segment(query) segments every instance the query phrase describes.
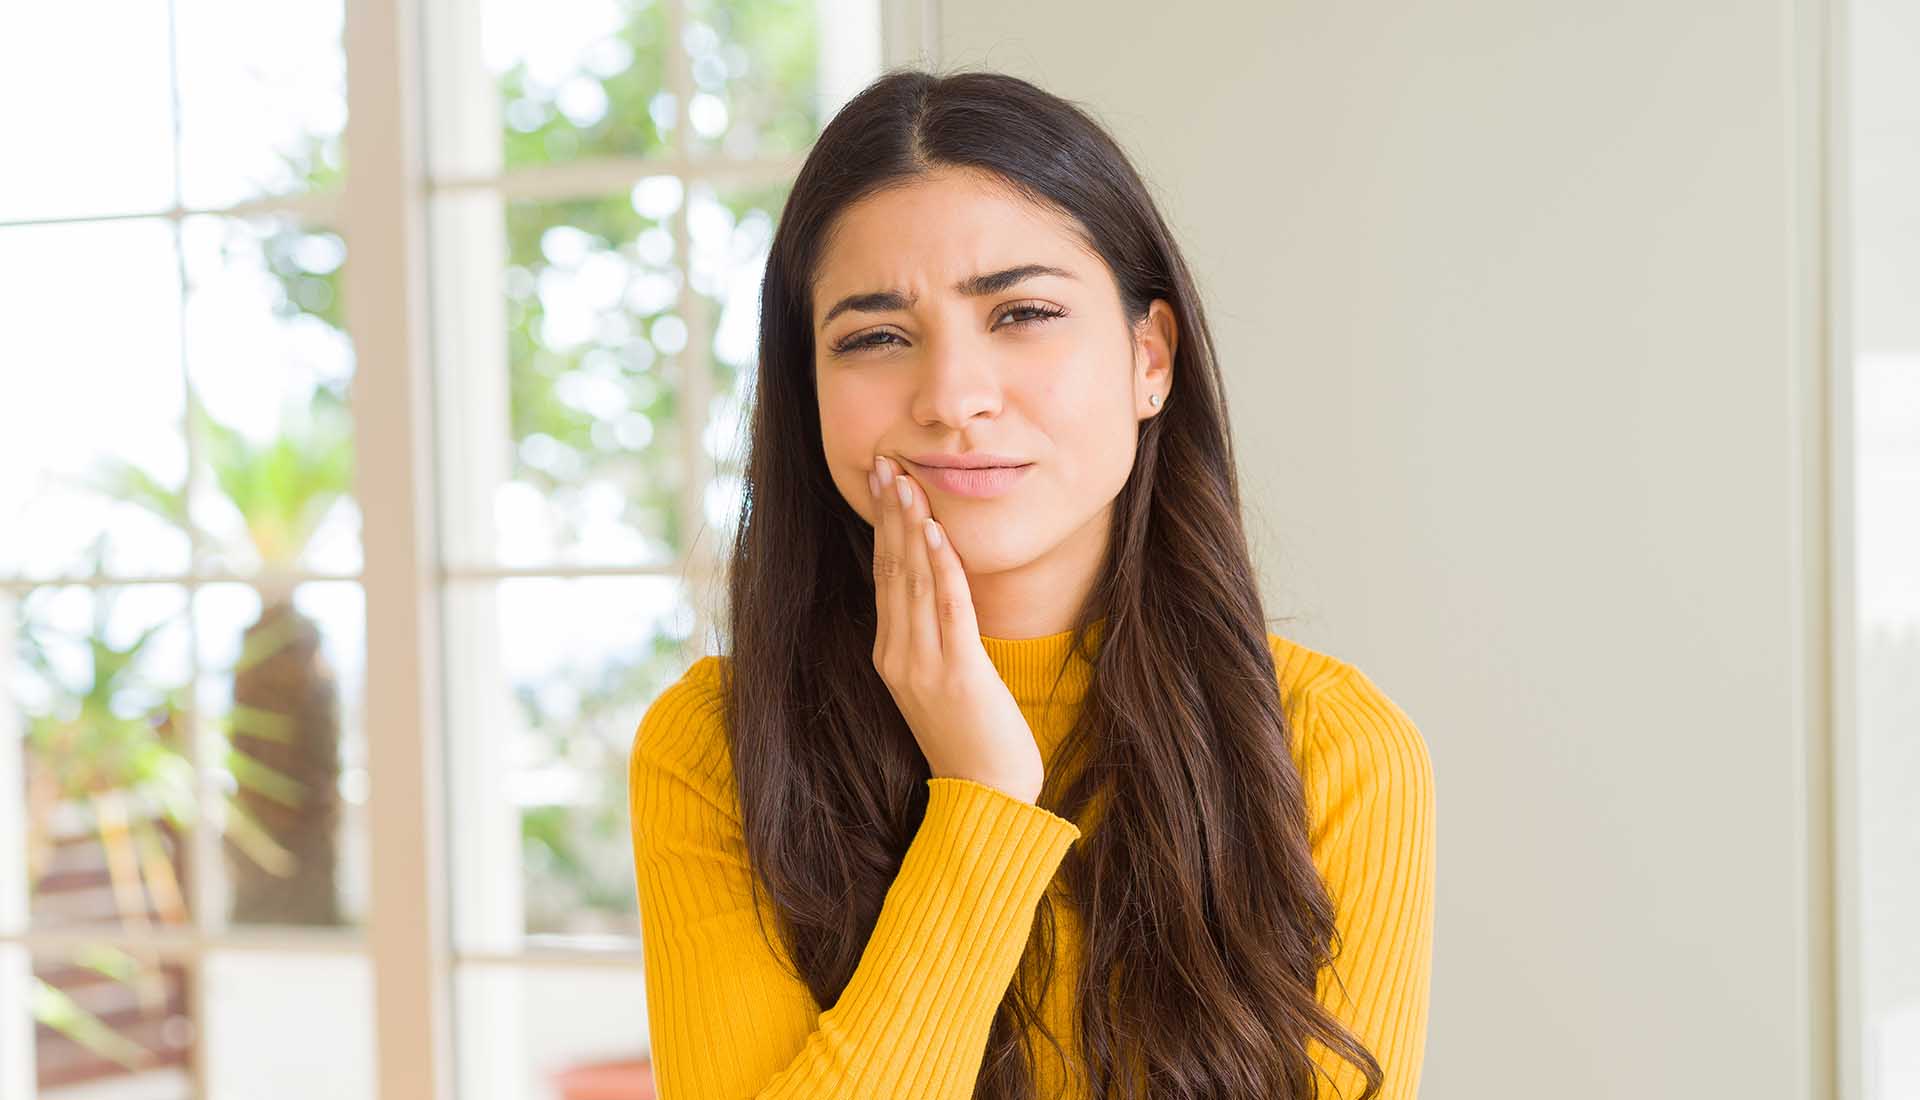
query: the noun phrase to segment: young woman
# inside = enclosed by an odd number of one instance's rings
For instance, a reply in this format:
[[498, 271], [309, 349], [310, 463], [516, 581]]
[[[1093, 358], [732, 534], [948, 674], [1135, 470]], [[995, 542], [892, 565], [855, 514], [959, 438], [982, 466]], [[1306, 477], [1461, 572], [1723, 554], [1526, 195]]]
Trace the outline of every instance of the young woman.
[[1428, 1002], [1435, 844], [1432, 764], [1415, 724], [1356, 667], [1267, 631], [1243, 527], [1224, 391], [1194, 279], [1141, 181], [1111, 137], [1077, 107], [1006, 74], [893, 71], [845, 105], [813, 146], [785, 204], [766, 265], [744, 518], [731, 551], [727, 656], [704, 656], [650, 705], [634, 738], [629, 781], [654, 1074], [663, 1100], [1138, 1097], [1243, 1100], [1328, 1096], [1413, 1100], [1420, 1075]]

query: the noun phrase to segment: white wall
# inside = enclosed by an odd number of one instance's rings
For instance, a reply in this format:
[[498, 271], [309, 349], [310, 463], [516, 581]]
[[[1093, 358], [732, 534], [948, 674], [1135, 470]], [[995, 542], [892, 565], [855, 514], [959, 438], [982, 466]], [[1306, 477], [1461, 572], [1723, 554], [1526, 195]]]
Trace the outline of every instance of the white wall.
[[1743, 1], [1164, 4], [1134, 0], [941, 0], [942, 66], [1008, 70], [1094, 108], [1139, 160], [1200, 274], [1222, 355], [1271, 613], [1304, 616], [1276, 629], [1358, 663], [1416, 718], [1431, 743], [1439, 787], [1439, 879], [1434, 1000], [1423, 1098], [1822, 1097], [1825, 1059], [1820, 875], [1819, 711], [1820, 532], [1801, 512], [1819, 504], [1818, 362], [1799, 138], [1803, 7]]

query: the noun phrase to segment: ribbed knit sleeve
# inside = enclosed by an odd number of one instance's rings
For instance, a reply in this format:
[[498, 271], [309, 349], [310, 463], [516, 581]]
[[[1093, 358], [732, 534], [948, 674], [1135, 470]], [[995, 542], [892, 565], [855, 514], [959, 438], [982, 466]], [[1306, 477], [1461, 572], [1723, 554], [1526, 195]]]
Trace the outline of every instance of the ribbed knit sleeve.
[[628, 779], [654, 1078], [662, 1100], [961, 1099], [972, 1095], [995, 1011], [1016, 972], [1040, 900], [1079, 830], [1072, 822], [991, 787], [958, 778], [931, 778], [926, 813], [883, 904], [861, 960], [836, 1003], [823, 1011], [763, 938], [754, 910], [749, 869], [727, 757], [715, 659], [707, 656], [652, 702], [634, 736]]
[[[1336, 902], [1336, 925], [1344, 941], [1329, 973], [1322, 972], [1318, 1000], [1360, 1038], [1380, 1064], [1385, 1076], [1379, 1100], [1416, 1100], [1424, 1056], [1433, 942], [1435, 859], [1435, 794], [1432, 766], [1426, 743], [1409, 717], [1359, 670], [1349, 665], [1307, 694], [1303, 710], [1304, 777], [1313, 821], [1310, 848]], [[1359, 1069], [1311, 1042], [1316, 1064], [1330, 1075], [1338, 1096], [1357, 1097], [1365, 1081]]]

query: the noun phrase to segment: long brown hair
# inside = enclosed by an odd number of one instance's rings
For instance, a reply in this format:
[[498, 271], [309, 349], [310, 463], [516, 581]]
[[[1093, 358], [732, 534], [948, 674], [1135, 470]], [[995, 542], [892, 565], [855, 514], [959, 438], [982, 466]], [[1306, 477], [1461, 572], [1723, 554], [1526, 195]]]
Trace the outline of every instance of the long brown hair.
[[[1075, 911], [1086, 915], [1084, 967], [1077, 976], [1079, 1069], [1095, 1097], [1124, 1096], [1258, 1100], [1319, 1096], [1308, 1044], [1314, 1040], [1364, 1071], [1373, 1098], [1383, 1073], [1367, 1049], [1315, 1000], [1316, 978], [1339, 951], [1332, 900], [1310, 856], [1307, 812], [1244, 530], [1224, 394], [1195, 282], [1146, 188], [1115, 141], [1080, 107], [1007, 74], [890, 70], [833, 117], [800, 169], [779, 219], [762, 285], [758, 372], [751, 404], [744, 509], [731, 546], [725, 615], [728, 737], [757, 901], [777, 915], [783, 950], [820, 1005], [835, 1004], [855, 969], [926, 806], [928, 765], [871, 660], [876, 627], [872, 526], [841, 497], [825, 465], [814, 382], [811, 288], [827, 235], [849, 203], [943, 167], [982, 171], [1068, 218], [1113, 271], [1126, 318], [1138, 325], [1156, 297], [1168, 301], [1178, 320], [1173, 394], [1141, 427], [1134, 466], [1115, 504], [1105, 565], [1072, 627], [1072, 646], [1094, 664], [1084, 702], [1051, 767], [1040, 804], [1076, 821], [1095, 803], [1129, 807], [1100, 821], [1071, 848], [1061, 867]], [[1034, 1100], [1034, 1052], [1024, 1039], [1033, 1025], [1061, 1052], [1039, 1012], [1055, 946], [1052, 897], [1042, 899], [1025, 955], [994, 1020], [974, 1095], [993, 1100]]]

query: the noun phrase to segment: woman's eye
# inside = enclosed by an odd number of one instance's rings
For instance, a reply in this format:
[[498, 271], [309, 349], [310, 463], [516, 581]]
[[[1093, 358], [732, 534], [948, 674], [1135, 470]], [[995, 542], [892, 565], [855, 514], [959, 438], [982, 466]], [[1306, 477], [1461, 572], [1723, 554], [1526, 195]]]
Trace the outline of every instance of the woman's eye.
[[[1066, 310], [1056, 307], [1038, 304], [1015, 306], [1001, 314], [1000, 320], [1009, 322], [995, 327], [1020, 328], [1065, 315]], [[878, 330], [843, 339], [832, 346], [832, 351], [841, 354], [885, 346], [889, 343], [904, 344], [897, 335], [889, 331]]]
[[892, 338], [898, 343], [898, 339], [893, 333], [885, 331], [878, 331], [859, 335], [843, 340], [834, 346], [834, 352], [845, 352], [858, 350], [869, 347], [882, 346], [882, 341], [876, 338], [885, 337]]
[[1012, 308], [1002, 315], [1002, 319], [1013, 318], [1019, 315], [1030, 315], [1014, 321], [1007, 327], [1021, 327], [1064, 315], [1065, 311], [1056, 307], [1040, 305], [1021, 305]]

